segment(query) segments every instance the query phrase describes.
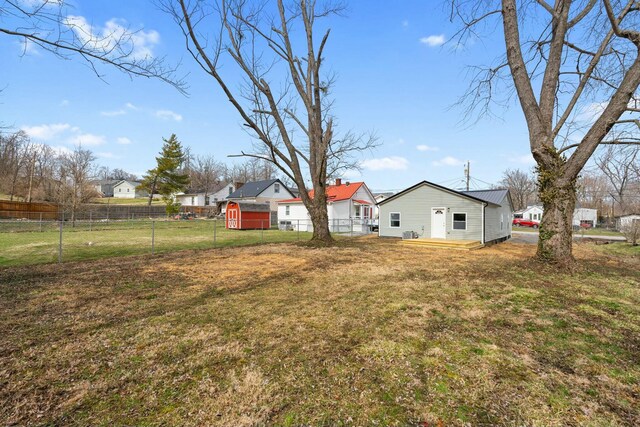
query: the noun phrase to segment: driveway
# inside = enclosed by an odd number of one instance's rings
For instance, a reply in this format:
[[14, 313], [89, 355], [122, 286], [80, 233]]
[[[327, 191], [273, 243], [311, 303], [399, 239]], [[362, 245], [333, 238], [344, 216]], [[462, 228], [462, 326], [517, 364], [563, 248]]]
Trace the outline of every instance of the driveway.
[[[538, 238], [538, 232], [536, 231], [525, 232], [521, 231], [512, 231], [512, 237], [511, 241], [516, 243], [520, 243], [537, 244]], [[573, 238], [576, 240], [580, 239], [595, 240], [618, 241], [626, 241], [626, 239], [622, 236], [591, 235], [587, 235], [583, 236], [579, 234], [574, 234]]]

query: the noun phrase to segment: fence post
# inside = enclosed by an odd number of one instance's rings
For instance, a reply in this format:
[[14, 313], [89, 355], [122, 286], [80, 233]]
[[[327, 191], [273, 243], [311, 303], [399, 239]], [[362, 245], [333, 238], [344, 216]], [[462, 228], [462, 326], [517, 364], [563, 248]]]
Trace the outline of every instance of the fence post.
[[265, 242], [264, 241], [264, 220], [261, 220], [261, 243]]
[[214, 219], [214, 240], [213, 244], [214, 248], [216, 246], [217, 234], [217, 219]]
[[63, 221], [60, 221], [59, 226], [59, 239], [58, 258], [58, 263], [62, 263], [62, 257], [63, 237]]
[[40, 232], [44, 231], [43, 230], [42, 213], [40, 213], [40, 217], [39, 222]]
[[154, 255], [155, 251], [155, 220], [153, 220], [152, 223], [152, 255]]
[[300, 240], [300, 221], [298, 218], [297, 223], [297, 240]]
[[353, 237], [353, 219], [351, 218], [349, 219], [350, 231], [350, 237]]

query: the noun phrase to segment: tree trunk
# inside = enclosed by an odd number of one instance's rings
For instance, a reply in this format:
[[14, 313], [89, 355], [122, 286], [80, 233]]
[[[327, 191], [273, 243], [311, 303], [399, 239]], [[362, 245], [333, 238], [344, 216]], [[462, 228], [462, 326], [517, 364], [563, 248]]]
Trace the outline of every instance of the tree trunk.
[[562, 167], [560, 161], [550, 168], [539, 167], [539, 192], [543, 205], [544, 211], [539, 230], [539, 237], [537, 255], [539, 259], [566, 267], [572, 266], [574, 259], [572, 253], [572, 222], [576, 199], [576, 189], [575, 180], [568, 180], [561, 177]]
[[327, 203], [326, 189], [324, 185], [316, 185], [314, 188], [314, 197], [310, 198], [306, 206], [313, 226], [313, 233], [311, 241], [318, 244], [326, 245], [330, 245], [334, 242], [329, 229]]

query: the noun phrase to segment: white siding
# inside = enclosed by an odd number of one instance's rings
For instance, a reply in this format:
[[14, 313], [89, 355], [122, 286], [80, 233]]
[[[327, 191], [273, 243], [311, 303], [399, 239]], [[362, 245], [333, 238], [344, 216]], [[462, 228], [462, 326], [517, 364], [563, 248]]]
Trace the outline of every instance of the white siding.
[[597, 209], [580, 208], [576, 208], [574, 212], [573, 219], [573, 223], [572, 221], [573, 226], [580, 226], [581, 221], [590, 221], [592, 226], [596, 227], [597, 223]]
[[126, 198], [147, 197], [148, 193], [144, 191], [136, 191], [136, 185], [127, 181], [123, 181], [114, 187], [114, 198]]
[[[420, 237], [431, 238], [431, 214], [432, 208], [446, 208], [446, 239], [459, 240], [475, 240], [482, 241], [482, 230], [483, 202], [476, 201], [424, 184], [402, 195], [379, 206], [379, 235], [385, 237], [402, 237], [403, 231], [413, 231], [418, 233]], [[452, 218], [454, 213], [467, 213], [467, 230], [453, 230]], [[390, 215], [393, 211], [401, 213], [400, 228], [390, 228]]]
[[501, 202], [501, 206], [489, 205], [485, 208], [485, 243], [511, 236], [512, 232], [512, 222], [513, 210], [506, 196], [505, 199]]

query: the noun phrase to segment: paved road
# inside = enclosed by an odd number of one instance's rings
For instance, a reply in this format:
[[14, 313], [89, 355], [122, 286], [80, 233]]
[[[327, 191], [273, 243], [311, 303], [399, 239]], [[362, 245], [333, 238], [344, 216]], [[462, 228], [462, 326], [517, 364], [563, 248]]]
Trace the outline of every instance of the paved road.
[[[538, 240], [538, 232], [536, 231], [527, 232], [519, 231], [512, 231], [512, 237], [511, 241], [518, 243], [523, 243], [536, 244]], [[622, 236], [589, 235], [582, 236], [579, 234], [575, 234], [573, 239], [591, 239], [596, 240], [619, 241], [626, 241], [626, 239]]]

